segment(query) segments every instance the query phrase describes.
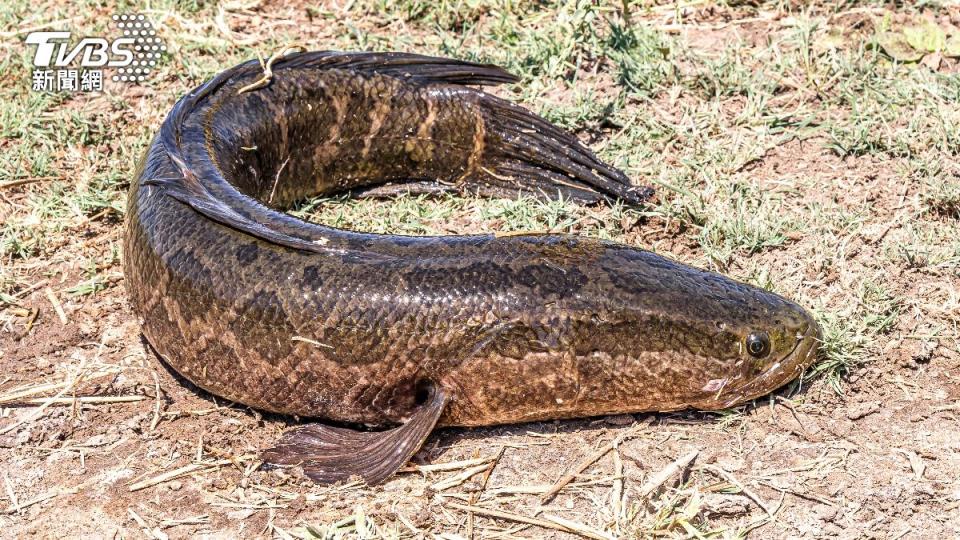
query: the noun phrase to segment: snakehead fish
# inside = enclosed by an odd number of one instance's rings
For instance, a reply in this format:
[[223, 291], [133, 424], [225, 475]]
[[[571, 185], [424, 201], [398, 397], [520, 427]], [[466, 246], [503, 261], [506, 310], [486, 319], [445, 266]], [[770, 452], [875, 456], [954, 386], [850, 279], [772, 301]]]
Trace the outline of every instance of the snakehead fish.
[[125, 283], [151, 347], [178, 373], [213, 394], [260, 409], [320, 420], [287, 431], [264, 460], [279, 465], [299, 465], [315, 482], [330, 483], [356, 475], [376, 484], [402, 467], [436, 426], [474, 426], [646, 411], [725, 408], [764, 395], [798, 376], [813, 360], [820, 329], [804, 309], [778, 295], [629, 246], [591, 238], [559, 234], [483, 235], [419, 237], [362, 233], [311, 224], [282, 212], [303, 198], [366, 188], [376, 193], [450, 191], [487, 196], [531, 195], [590, 203], [605, 198], [640, 204], [651, 190], [632, 186], [626, 175], [602, 162], [573, 136], [527, 110], [483, 91], [481, 87], [516, 81], [496, 66], [410, 54], [321, 52], [293, 53], [274, 62], [269, 80], [255, 60], [224, 71], [179, 100], [146, 151], [130, 190], [124, 246]]

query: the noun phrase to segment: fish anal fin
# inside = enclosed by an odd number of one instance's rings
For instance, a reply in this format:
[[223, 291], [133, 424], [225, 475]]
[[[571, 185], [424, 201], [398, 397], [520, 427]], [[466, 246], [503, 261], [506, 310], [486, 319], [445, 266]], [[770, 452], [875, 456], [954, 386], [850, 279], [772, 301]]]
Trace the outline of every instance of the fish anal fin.
[[301, 466], [305, 475], [315, 482], [322, 484], [330, 484], [357, 476], [372, 485], [383, 482], [404, 465], [419, 449], [438, 421], [448, 401], [447, 394], [438, 387], [434, 387], [425, 401], [417, 409], [407, 422], [398, 427], [386, 431], [368, 432], [318, 424], [309, 424], [288, 430], [275, 447], [263, 451], [261, 457], [265, 462], [276, 465]]

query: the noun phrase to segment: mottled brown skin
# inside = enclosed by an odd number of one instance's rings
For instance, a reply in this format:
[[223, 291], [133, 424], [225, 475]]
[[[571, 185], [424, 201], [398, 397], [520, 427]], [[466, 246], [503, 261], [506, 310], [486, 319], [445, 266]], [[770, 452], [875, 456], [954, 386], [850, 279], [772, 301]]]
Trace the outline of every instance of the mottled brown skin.
[[[226, 71], [178, 102], [147, 152], [131, 187], [125, 244], [125, 282], [147, 339], [173, 368], [211, 393], [268, 411], [385, 427], [406, 421], [431, 390], [441, 389], [449, 399], [439, 424], [471, 426], [628, 412], [725, 408], [765, 394], [795, 378], [813, 359], [820, 330], [806, 310], [777, 295], [634, 248], [601, 240], [565, 235], [407, 237], [358, 233], [310, 224], [277, 211], [304, 197], [399, 181], [436, 181], [446, 189], [485, 195], [511, 195], [521, 192], [590, 202], [604, 196], [638, 203], [646, 194], [563, 132], [519, 108], [466, 85], [510, 82], [510, 76], [496, 68], [410, 55], [315, 53], [294, 55], [275, 63], [273, 80], [264, 88], [238, 93], [262, 74], [255, 62]], [[745, 343], [751, 332], [769, 335], [769, 352], [759, 357], [749, 354]]]

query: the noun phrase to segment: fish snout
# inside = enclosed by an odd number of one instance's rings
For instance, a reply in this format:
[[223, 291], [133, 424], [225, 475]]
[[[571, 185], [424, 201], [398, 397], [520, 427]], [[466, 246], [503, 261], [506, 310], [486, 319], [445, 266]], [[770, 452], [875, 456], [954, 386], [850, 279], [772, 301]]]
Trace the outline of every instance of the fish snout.
[[797, 346], [784, 360], [784, 367], [787, 372], [791, 374], [789, 379], [783, 383], [788, 382], [808, 368], [816, 361], [819, 345], [823, 342], [822, 331], [818, 323], [809, 313], [805, 313], [806, 319], [806, 326], [802, 331], [797, 333]]
[[743, 377], [741, 384], [730, 384], [718, 392], [722, 394], [720, 401], [724, 409], [768, 394], [794, 380], [815, 362], [822, 338], [822, 330], [814, 318], [804, 310], [800, 323], [793, 335], [796, 341], [788, 353], [777, 359], [774, 359], [749, 375]]

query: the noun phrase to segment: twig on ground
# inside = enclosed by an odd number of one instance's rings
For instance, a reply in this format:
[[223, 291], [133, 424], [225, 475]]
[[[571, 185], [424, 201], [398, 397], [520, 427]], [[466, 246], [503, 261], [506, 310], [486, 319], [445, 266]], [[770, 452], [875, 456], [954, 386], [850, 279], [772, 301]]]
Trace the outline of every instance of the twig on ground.
[[473, 466], [489, 463], [492, 458], [478, 458], [426, 465], [418, 465], [412, 464], [400, 469], [397, 473], [412, 472], [417, 472], [424, 473], [446, 471], [458, 470]]
[[152, 538], [158, 540], [167, 540], [168, 536], [157, 528], [151, 528], [148, 523], [131, 508], [128, 508], [128, 513], [131, 517], [141, 528], [143, 532], [148, 538]]
[[[72, 384], [71, 380], [54, 383], [45, 383], [32, 386], [22, 387], [0, 396], [0, 405], [17, 404], [15, 403], [25, 402], [28, 398], [49, 392], [62, 389]], [[83, 380], [90, 381], [109, 376], [116, 376], [117, 369], [107, 369], [102, 371], [89, 374]], [[81, 399], [91, 399], [92, 397], [79, 398]], [[39, 399], [49, 399], [47, 398], [36, 398]]]
[[78, 492], [78, 488], [70, 488], [66, 489], [58, 489], [49, 491], [37, 497], [20, 503], [17, 507], [12, 506], [0, 512], [0, 514], [9, 515], [15, 513], [33, 505], [64, 494], [74, 494]]
[[24, 326], [23, 337], [27, 336], [30, 332], [39, 316], [40, 311], [39, 308], [33, 307], [30, 311], [26, 319]]
[[3, 477], [8, 497], [12, 504], [12, 508], [18, 513], [20, 512], [21, 508], [17, 497], [13, 489], [10, 481], [8, 475], [4, 472]]
[[758, 480], [757, 484], [766, 486], [782, 493], [787, 493], [801, 499], [817, 502], [828, 506], [837, 507], [841, 504], [824, 496], [809, 492], [803, 492], [778, 486], [768, 481]]
[[479, 465], [462, 470], [462, 472], [435, 483], [429, 487], [433, 490], [439, 492], [462, 484], [475, 475], [489, 469], [489, 465], [485, 463], [486, 464]]
[[953, 404], [934, 407], [932, 411], [936, 413], [937, 412], [951, 411], [960, 410], [960, 402], [958, 402]]
[[[489, 494], [498, 496], [505, 495], [541, 495], [547, 492], [554, 485], [550, 484], [531, 484], [527, 485], [521, 485], [505, 486], [493, 488], [488, 491]], [[589, 480], [574, 482], [570, 482], [566, 487], [577, 488], [609, 484], [618, 479], [616, 476], [605, 476]]]
[[783, 507], [786, 495], [786, 492], [781, 492], [781, 497], [774, 512], [770, 514], [762, 516], [750, 522], [739, 531], [739, 536], [745, 538], [747, 537], [749, 533], [772, 523]]
[[155, 384], [155, 402], [154, 413], [149, 430], [154, 432], [161, 419], [160, 409], [161, 407], [161, 393], [159, 381], [156, 372], [151, 372], [151, 374]]
[[611, 441], [603, 446], [595, 452], [589, 455], [567, 473], [560, 477], [541, 499], [541, 504], [547, 503], [560, 491], [576, 477], [626, 439], [637, 434], [634, 432], [629, 432], [615, 438]]
[[[478, 501], [480, 497], [486, 489], [489, 479], [500, 460], [505, 450], [505, 446], [501, 446], [493, 461], [489, 465], [481, 480], [480, 488], [470, 496], [470, 505], [475, 505]], [[468, 513], [468, 523], [467, 528], [468, 532], [467, 537], [472, 539], [474, 535], [474, 513]]]
[[6, 406], [29, 405], [42, 405], [47, 404], [50, 406], [73, 406], [79, 404], [100, 404], [123, 403], [142, 401], [148, 398], [144, 396], [138, 395], [128, 395], [124, 396], [83, 396], [52, 398], [29, 398], [17, 401], [13, 401], [3, 402]]
[[699, 454], [700, 450], [696, 449], [677, 459], [660, 471], [649, 478], [640, 489], [638, 496], [641, 498], [645, 498], [669, 480], [673, 476], [685, 470], [689, 465]]
[[31, 177], [33, 178], [28, 178], [11, 181], [3, 183], [0, 183], [0, 189], [4, 189], [50, 180], [57, 178], [58, 177]]
[[223, 466], [235, 463], [228, 459], [223, 459], [212, 462], [207, 462], [193, 463], [142, 481], [137, 482], [128, 486], [128, 490], [132, 492], [137, 491], [187, 475], [200, 472], [208, 472]]
[[47, 287], [44, 291], [46, 296], [52, 305], [58, 317], [63, 325], [68, 324], [68, 320], [66, 315], [61, 304], [56, 295], [51, 288]]
[[624, 518], [623, 495], [624, 491], [623, 468], [623, 463], [620, 455], [619, 444], [617, 441], [613, 447], [614, 480], [611, 492], [611, 501], [614, 517], [618, 527]]
[[444, 502], [446, 506], [463, 511], [472, 512], [479, 515], [513, 521], [574, 534], [598, 540], [614, 540], [612, 535], [585, 525], [554, 516], [545, 515], [545, 519], [533, 518], [518, 514], [487, 508], [450, 502]]
[[773, 517], [773, 512], [762, 499], [758, 495], [736, 479], [733, 475], [722, 469], [716, 466], [707, 464], [700, 466], [700, 469], [708, 471], [722, 478], [735, 486], [746, 496], [759, 506], [768, 516]]
[[217, 14], [214, 18], [214, 26], [232, 43], [239, 46], [250, 45], [257, 42], [258, 38], [254, 37], [246, 37], [242, 38], [238, 37], [236, 33], [231, 30], [226, 20], [226, 11], [223, 4], [217, 6]]
[[164, 519], [159, 523], [159, 527], [164, 528], [186, 525], [195, 525], [206, 524], [210, 522], [209, 514], [204, 514], [196, 516], [180, 519]]
[[85, 357], [79, 367], [76, 375], [69, 383], [65, 384], [61, 390], [55, 395], [49, 398], [44, 398], [45, 402], [40, 404], [38, 408], [24, 418], [17, 422], [0, 430], [0, 435], [7, 434], [20, 426], [37, 418], [43, 413], [43, 411], [66, 393], [76, 387], [83, 379], [87, 372]]

